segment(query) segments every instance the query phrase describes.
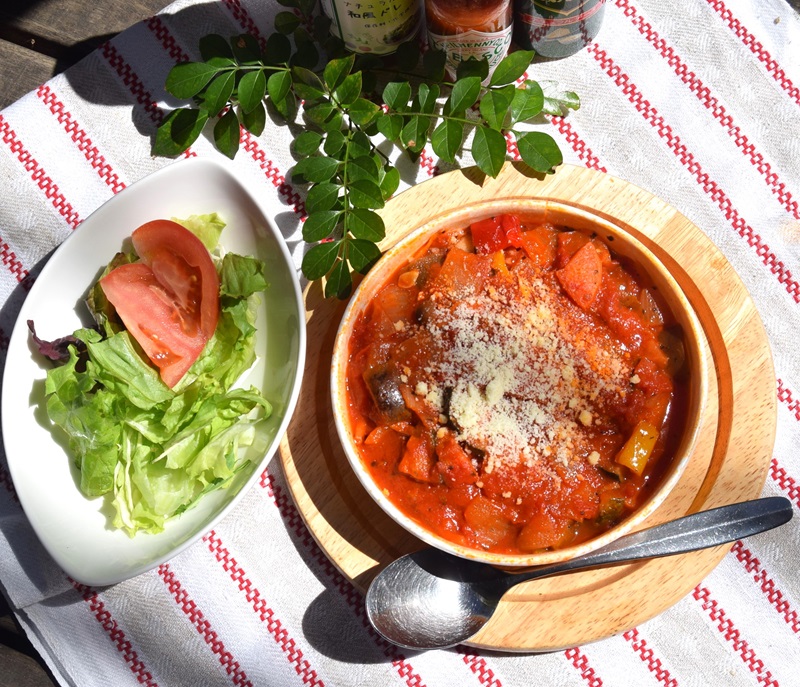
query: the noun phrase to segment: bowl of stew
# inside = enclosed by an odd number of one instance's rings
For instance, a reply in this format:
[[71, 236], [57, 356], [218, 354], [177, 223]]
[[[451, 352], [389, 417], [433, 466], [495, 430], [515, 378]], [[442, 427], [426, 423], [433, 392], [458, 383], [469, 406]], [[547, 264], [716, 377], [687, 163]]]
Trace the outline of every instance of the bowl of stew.
[[472, 204], [433, 218], [391, 247], [359, 284], [343, 316], [335, 342], [331, 376], [332, 401], [337, 430], [349, 462], [366, 490], [388, 515], [422, 541], [456, 555], [502, 566], [530, 566], [560, 561], [589, 552], [638, 527], [658, 508], [682, 475], [696, 445], [706, 394], [707, 362], [698, 318], [673, 275], [648, 247], [625, 228], [586, 208], [541, 199], [506, 199]]

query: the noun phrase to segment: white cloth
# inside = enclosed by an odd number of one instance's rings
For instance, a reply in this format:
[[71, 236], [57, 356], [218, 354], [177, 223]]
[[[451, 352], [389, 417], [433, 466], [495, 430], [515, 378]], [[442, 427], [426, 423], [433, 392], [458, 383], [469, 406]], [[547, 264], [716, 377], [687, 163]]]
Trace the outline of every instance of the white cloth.
[[[275, 459], [262, 480], [214, 531], [166, 565], [116, 586], [96, 591], [71, 582], [41, 548], [16, 500], [5, 461], [0, 462], [0, 585], [34, 644], [63, 685], [385, 685], [444, 686], [487, 685], [696, 686], [800, 685], [800, 580], [795, 559], [800, 543], [800, 519], [738, 547], [684, 600], [636, 629], [598, 643], [545, 655], [505, 655], [465, 648], [407, 655], [380, 641], [365, 619], [362, 598], [333, 566], [304, 529]], [[778, 413], [777, 440], [763, 495], [786, 495], [800, 508], [800, 286], [800, 17], [785, 0], [704, 0], [677, 3], [660, 0], [609, 0], [601, 33], [592, 47], [566, 59], [532, 66], [530, 77], [554, 81], [582, 96], [582, 107], [560, 124], [543, 125], [559, 142], [567, 162], [597, 168], [643, 187], [679, 209], [710, 236], [742, 277], [763, 319], [774, 351]], [[171, 161], [150, 156], [151, 136], [159, 116], [158, 103], [175, 106], [162, 87], [174, 61], [197, 56], [198, 39], [209, 32], [232, 35], [253, 28], [268, 36], [278, 4], [273, 0], [180, 0], [149, 21], [133, 26], [68, 71], [0, 112], [0, 353], [2, 357], [25, 289], [23, 281], [76, 226], [115, 192]], [[296, 206], [302, 197], [283, 181], [292, 164], [289, 130], [271, 124], [230, 163], [236, 173], [258, 184], [299, 266], [303, 249]], [[202, 139], [193, 148], [198, 155], [221, 157]], [[409, 173], [417, 182], [429, 178], [430, 164]]]

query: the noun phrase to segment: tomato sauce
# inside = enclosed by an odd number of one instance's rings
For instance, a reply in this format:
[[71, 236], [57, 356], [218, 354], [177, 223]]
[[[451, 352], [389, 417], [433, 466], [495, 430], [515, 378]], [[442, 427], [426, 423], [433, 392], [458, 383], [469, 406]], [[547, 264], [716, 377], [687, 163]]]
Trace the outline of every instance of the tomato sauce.
[[460, 545], [497, 553], [522, 554], [560, 548], [590, 538], [608, 529], [630, 514], [652, 490], [670, 459], [684, 425], [687, 391], [680, 331], [655, 288], [644, 281], [633, 266], [613, 254], [605, 242], [585, 233], [506, 215], [477, 222], [463, 231], [439, 233], [406, 265], [393, 274], [356, 321], [350, 344], [347, 378], [350, 423], [359, 454], [377, 484], [400, 510], [435, 534]]

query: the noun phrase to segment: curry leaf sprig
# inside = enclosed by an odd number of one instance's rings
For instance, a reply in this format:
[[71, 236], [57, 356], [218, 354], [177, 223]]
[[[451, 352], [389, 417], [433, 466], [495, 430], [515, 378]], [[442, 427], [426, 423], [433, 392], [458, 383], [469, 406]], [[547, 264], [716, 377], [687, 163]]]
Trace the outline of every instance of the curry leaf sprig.
[[399, 187], [401, 176], [381, 143], [388, 140], [416, 159], [428, 144], [439, 159], [451, 164], [468, 151], [479, 169], [495, 178], [508, 156], [508, 141], [513, 141], [523, 161], [538, 173], [551, 173], [563, 160], [557, 144], [548, 134], [521, 126], [546, 114], [559, 115], [580, 106], [576, 94], [554, 90], [546, 95], [540, 83], [523, 78], [534, 53], [517, 50], [502, 60], [490, 77], [487, 61], [470, 60], [461, 64], [454, 80], [447, 77], [443, 53], [421, 53], [415, 44], [402, 45], [389, 59], [347, 53], [339, 40], [331, 38], [325, 18], [311, 16], [312, 0], [281, 0], [282, 4], [294, 7], [299, 13], [279, 12], [275, 20], [275, 30], [262, 49], [255, 37], [243, 34], [228, 40], [213, 34], [200, 40], [201, 61], [177, 64], [169, 73], [165, 88], [176, 98], [193, 101], [193, 105], [172, 110], [159, 127], [153, 152], [170, 157], [187, 150], [212, 122], [214, 145], [231, 159], [238, 151], [241, 127], [257, 137], [264, 132], [268, 116], [281, 119], [294, 129], [293, 153], [298, 160], [292, 172], [292, 182], [308, 184], [303, 239], [312, 246], [303, 257], [302, 271], [311, 282], [325, 278], [325, 296], [347, 296], [352, 286], [352, 272], [365, 273], [380, 256], [378, 244], [385, 236], [385, 226], [378, 212]]

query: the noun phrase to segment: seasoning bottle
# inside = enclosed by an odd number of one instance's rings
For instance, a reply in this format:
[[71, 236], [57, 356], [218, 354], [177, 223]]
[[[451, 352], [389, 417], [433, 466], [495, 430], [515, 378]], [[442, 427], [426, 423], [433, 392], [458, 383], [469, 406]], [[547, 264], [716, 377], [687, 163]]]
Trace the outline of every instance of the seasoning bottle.
[[490, 73], [507, 53], [512, 42], [513, 18], [513, 9], [511, 0], [425, 0], [425, 9], [429, 46], [433, 49], [440, 50], [446, 53], [448, 71], [454, 76], [459, 63], [472, 58], [489, 60]]
[[421, 0], [321, 0], [322, 9], [332, 21], [331, 33], [341, 38], [349, 50], [360, 53], [387, 54], [394, 52], [399, 45], [410, 40], [418, 33], [422, 23], [422, 13]]
[[560, 58], [574, 54], [594, 40], [601, 27], [605, 6], [605, 0], [514, 0], [514, 40], [520, 47], [531, 50], [544, 57], [551, 58]]

